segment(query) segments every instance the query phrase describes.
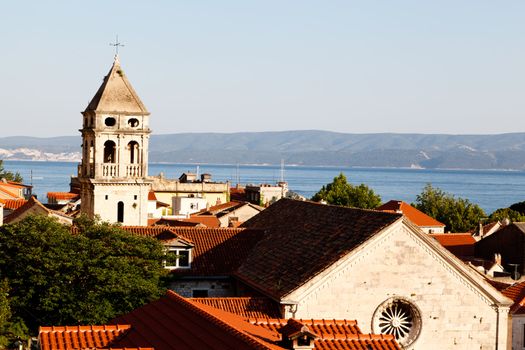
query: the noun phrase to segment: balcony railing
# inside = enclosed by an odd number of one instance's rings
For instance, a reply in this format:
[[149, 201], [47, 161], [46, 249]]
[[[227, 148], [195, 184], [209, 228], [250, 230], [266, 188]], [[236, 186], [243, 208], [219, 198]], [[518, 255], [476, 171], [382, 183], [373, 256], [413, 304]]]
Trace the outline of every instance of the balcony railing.
[[119, 177], [118, 164], [108, 163], [104, 163], [102, 166], [102, 176], [105, 177]]
[[132, 164], [126, 166], [126, 176], [129, 177], [142, 177], [142, 166], [138, 164]]

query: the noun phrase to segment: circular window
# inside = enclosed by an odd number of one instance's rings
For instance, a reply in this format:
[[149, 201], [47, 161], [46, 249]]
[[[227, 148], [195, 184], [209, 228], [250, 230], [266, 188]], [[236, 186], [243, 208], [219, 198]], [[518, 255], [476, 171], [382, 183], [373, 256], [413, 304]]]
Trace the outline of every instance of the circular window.
[[139, 124], [139, 120], [135, 118], [132, 118], [128, 120], [128, 125], [131, 127], [137, 127]]
[[116, 125], [116, 121], [115, 118], [110, 117], [105, 119], [105, 125], [111, 127]]
[[416, 340], [420, 333], [421, 327], [421, 314], [417, 307], [409, 301], [403, 298], [398, 297], [389, 299], [382, 303], [376, 310], [373, 317], [372, 326], [374, 333], [390, 334], [394, 335], [397, 341], [403, 346], [409, 346]]

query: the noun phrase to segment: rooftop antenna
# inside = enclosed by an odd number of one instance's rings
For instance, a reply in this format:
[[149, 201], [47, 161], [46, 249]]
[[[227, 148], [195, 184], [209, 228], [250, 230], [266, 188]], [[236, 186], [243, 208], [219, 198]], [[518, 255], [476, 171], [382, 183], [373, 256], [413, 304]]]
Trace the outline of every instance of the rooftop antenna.
[[111, 43], [108, 45], [116, 47], [115, 48], [115, 56], [118, 56], [119, 52], [119, 47], [124, 47], [125, 45], [119, 42], [118, 35], [117, 33], [115, 43]]
[[239, 165], [239, 163], [237, 163], [236, 170], [236, 177], [237, 187], [239, 187], [240, 181]]
[[284, 177], [284, 159], [281, 159], [281, 163], [280, 176], [280, 182], [285, 182]]

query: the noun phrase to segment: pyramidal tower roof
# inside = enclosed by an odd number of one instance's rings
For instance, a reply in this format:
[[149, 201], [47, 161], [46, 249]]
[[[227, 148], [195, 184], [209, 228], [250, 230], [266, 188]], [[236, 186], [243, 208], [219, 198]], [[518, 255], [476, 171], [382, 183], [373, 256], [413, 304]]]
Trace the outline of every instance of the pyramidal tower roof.
[[108, 74], [105, 76], [102, 84], [93, 98], [87, 107], [85, 112], [91, 111], [101, 113], [118, 113], [134, 115], [150, 115], [128, 80], [121, 67], [118, 56], [116, 54], [114, 62]]

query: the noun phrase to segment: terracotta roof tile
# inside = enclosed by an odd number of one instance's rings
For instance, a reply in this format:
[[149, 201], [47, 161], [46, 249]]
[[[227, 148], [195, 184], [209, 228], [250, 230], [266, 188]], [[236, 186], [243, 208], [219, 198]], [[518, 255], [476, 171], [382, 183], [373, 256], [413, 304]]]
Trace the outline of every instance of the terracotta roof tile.
[[157, 199], [154, 191], [150, 191], [148, 194], [148, 200], [152, 201], [156, 201]]
[[396, 212], [400, 211], [402, 213], [411, 221], [417, 226], [426, 227], [430, 227], [434, 226], [439, 227], [444, 227], [445, 225], [424, 213], [413, 207], [409, 204], [402, 201], [392, 200], [377, 208], [377, 210], [384, 211], [391, 211]]
[[80, 198], [80, 195], [75, 193], [67, 192], [48, 192], [47, 195], [48, 200], [52, 199], [59, 200], [70, 200]]
[[215, 298], [212, 297], [208, 298], [192, 298], [189, 300], [203, 304], [241, 316], [249, 318], [277, 318], [281, 316], [279, 305], [271, 299], [264, 297], [231, 297]]
[[103, 326], [88, 326], [40, 327], [39, 334], [40, 350], [66, 350], [89, 349], [100, 349], [110, 347], [112, 342], [127, 333], [130, 329], [130, 325], [107, 325]]
[[468, 233], [452, 233], [448, 234], [428, 234], [435, 239], [444, 247], [456, 256], [460, 257], [475, 256], [475, 245], [476, 241], [472, 234]]
[[27, 203], [27, 200], [23, 199], [0, 199], [0, 203], [2, 203], [3, 204], [5, 209], [14, 210], [18, 209], [26, 203]]
[[[310, 331], [320, 336], [324, 334], [326, 335], [335, 334], [341, 334], [345, 335], [352, 334], [362, 334], [355, 320], [327, 320], [323, 319], [317, 320], [312, 319], [308, 320], [299, 319], [297, 321], [301, 324], [309, 327]], [[255, 318], [249, 318], [248, 322], [270, 330], [277, 331], [283, 327], [289, 322], [285, 319]]]
[[301, 286], [373, 236], [401, 218], [401, 214], [394, 214], [377, 211], [342, 207], [288, 199], [281, 199], [243, 224], [242, 227], [265, 229], [265, 234], [236, 273], [237, 277], [274, 298], [279, 299]]
[[[103, 348], [122, 349], [188, 350], [213, 349], [221, 350], [236, 349], [285, 350], [281, 345], [281, 336], [279, 332], [288, 324], [306, 325], [315, 335], [315, 349], [342, 350], [361, 349], [400, 350], [393, 336], [389, 335], [379, 335], [361, 334], [355, 321], [315, 320], [248, 319], [181, 297], [169, 290], [165, 296], [112, 321], [117, 326], [107, 326], [69, 327], [72, 337], [65, 327], [41, 327], [40, 338], [44, 340], [42, 350], [62, 350], [99, 349]], [[122, 333], [116, 333], [120, 326]], [[96, 337], [97, 332], [103, 336]]]
[[514, 284], [507, 288], [501, 291], [502, 294], [514, 301], [514, 304], [510, 307], [510, 312], [514, 314], [525, 314], [525, 281], [518, 283]]
[[113, 323], [126, 323], [132, 325], [132, 331], [114, 345], [127, 347], [148, 346], [153, 347], [157, 350], [164, 350], [173, 349], [175, 343], [177, 349], [183, 350], [188, 349], [281, 349], [271, 343], [279, 339], [275, 333], [245, 322], [242, 317], [182, 298], [172, 291], [168, 291], [164, 297], [148, 304], [114, 320]]
[[22, 216], [29, 210], [33, 207], [36, 207], [38, 214], [48, 215], [53, 214], [51, 215], [57, 216], [71, 220], [71, 217], [61, 212], [57, 211], [51, 210], [47, 208], [33, 196], [21, 206], [5, 217], [4, 223], [8, 224], [13, 222], [18, 218]]
[[1, 186], [6, 184], [0, 184], [0, 192], [3, 193], [4, 196], [8, 196], [13, 198], [11, 199], [16, 199], [21, 197], [16, 193], [14, 192], [10, 189], [6, 188], [6, 186]]
[[189, 275], [198, 275], [221, 276], [231, 275], [247, 257], [251, 250], [261, 238], [263, 234], [263, 230], [258, 230], [238, 228], [211, 228], [189, 227], [151, 226], [144, 227], [138, 226], [123, 226], [122, 229], [134, 234], [156, 238], [162, 241], [166, 241], [178, 237], [190, 242], [194, 245], [192, 253], [191, 269], [176, 269], [171, 273]]

